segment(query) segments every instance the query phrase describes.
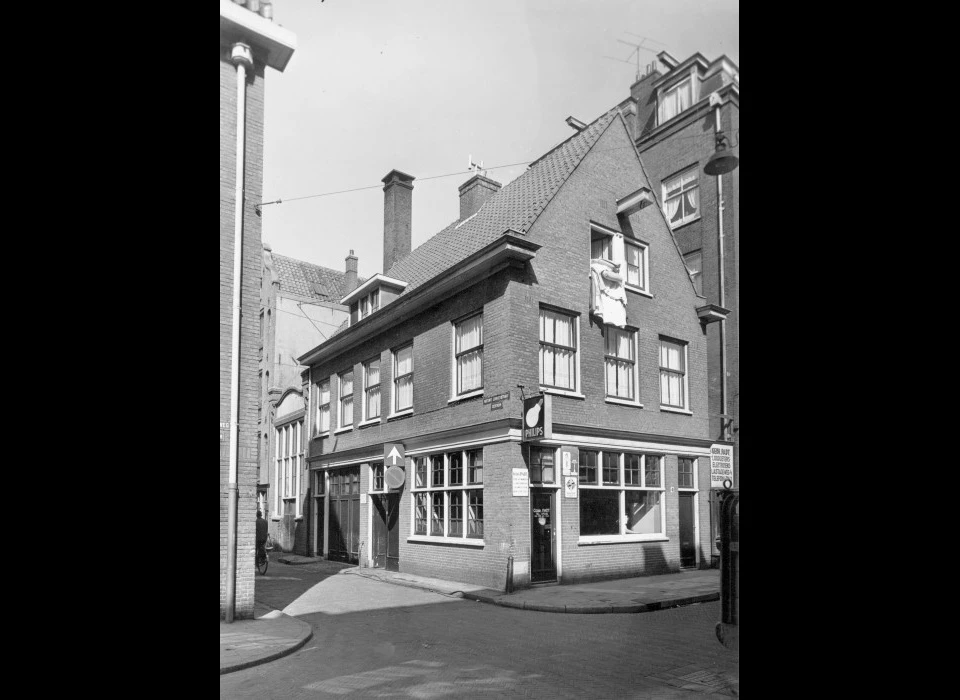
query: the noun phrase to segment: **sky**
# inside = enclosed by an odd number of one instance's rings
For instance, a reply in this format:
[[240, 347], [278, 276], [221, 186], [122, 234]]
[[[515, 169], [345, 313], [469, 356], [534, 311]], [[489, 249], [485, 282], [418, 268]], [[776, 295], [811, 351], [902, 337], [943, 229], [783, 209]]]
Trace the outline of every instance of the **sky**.
[[487, 177], [506, 185], [537, 158], [574, 133], [564, 120], [571, 115], [587, 124], [626, 98], [637, 73], [635, 46], [639, 45], [641, 73], [662, 49], [682, 61], [697, 51], [711, 61], [724, 54], [739, 66], [739, 0], [292, 0], [273, 0], [274, 21], [296, 34], [297, 48], [284, 72], [266, 69], [263, 202], [284, 201], [262, 207], [263, 239], [276, 253], [341, 271], [351, 249], [356, 253], [361, 278], [383, 271], [383, 195], [381, 179], [393, 168], [413, 175], [412, 244], [413, 249], [459, 217], [459, 186], [470, 178], [469, 157], [483, 164]]

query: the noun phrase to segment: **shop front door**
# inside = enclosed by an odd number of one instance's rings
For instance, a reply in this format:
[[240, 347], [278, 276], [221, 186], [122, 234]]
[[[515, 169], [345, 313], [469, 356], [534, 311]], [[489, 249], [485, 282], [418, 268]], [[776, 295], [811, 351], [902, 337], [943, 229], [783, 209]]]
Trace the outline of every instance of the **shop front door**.
[[680, 493], [679, 500], [679, 518], [680, 562], [681, 567], [696, 567], [696, 551], [694, 513], [694, 493]]
[[554, 505], [555, 491], [531, 489], [531, 526], [532, 530], [531, 551], [531, 582], [535, 583], [557, 581], [556, 556], [556, 536], [554, 520]]
[[373, 555], [375, 568], [384, 568], [388, 571], [399, 571], [399, 493], [370, 496], [373, 504]]

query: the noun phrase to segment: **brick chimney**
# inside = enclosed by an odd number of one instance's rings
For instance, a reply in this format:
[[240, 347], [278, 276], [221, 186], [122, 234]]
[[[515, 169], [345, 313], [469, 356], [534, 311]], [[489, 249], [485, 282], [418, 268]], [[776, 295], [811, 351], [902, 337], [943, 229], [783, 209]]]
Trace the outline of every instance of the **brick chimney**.
[[501, 189], [501, 184], [478, 173], [459, 187], [460, 217], [461, 221], [471, 216], [479, 210], [486, 201]]
[[653, 83], [664, 75], [655, 68], [651, 67], [650, 71], [631, 86], [631, 96], [635, 103], [636, 113], [634, 127], [631, 132], [635, 139], [644, 135], [656, 127], [657, 107], [657, 96], [656, 91], [653, 87]]
[[414, 177], [397, 170], [392, 170], [382, 179], [384, 183], [384, 225], [383, 270], [385, 274], [396, 262], [409, 254], [411, 250], [412, 235], [411, 231], [412, 219], [412, 194]]
[[358, 259], [354, 254], [354, 250], [350, 249], [350, 253], [345, 259], [345, 275], [343, 292], [342, 296], [345, 296], [354, 290], [358, 285]]

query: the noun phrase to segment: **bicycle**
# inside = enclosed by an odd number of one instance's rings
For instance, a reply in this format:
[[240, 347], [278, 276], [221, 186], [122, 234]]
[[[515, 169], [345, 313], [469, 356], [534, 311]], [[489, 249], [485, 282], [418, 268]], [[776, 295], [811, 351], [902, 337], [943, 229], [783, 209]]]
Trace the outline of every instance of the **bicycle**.
[[256, 556], [256, 569], [261, 575], [265, 575], [269, 564], [269, 551], [273, 548], [271, 538], [269, 535], [263, 547], [257, 547]]

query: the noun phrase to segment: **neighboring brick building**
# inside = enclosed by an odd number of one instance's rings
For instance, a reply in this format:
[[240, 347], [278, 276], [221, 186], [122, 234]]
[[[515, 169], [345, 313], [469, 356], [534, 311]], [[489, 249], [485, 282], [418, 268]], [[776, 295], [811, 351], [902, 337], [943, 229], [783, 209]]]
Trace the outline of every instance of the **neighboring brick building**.
[[[708, 413], [706, 336], [697, 310], [703, 307], [619, 111], [613, 108], [543, 156], [505, 188], [478, 173], [461, 187], [461, 216], [409, 254], [414, 177], [395, 170], [384, 177], [384, 274], [374, 275], [342, 300], [351, 310], [350, 325], [297, 360], [309, 366], [308, 465], [313, 492], [312, 553], [368, 565], [504, 589], [511, 560], [514, 586], [553, 580], [569, 582], [657, 573], [710, 565], [707, 492], [712, 438]], [[524, 443], [520, 386], [534, 401], [525, 415], [545, 419], [544, 438], [537, 444]]]
[[340, 304], [340, 299], [358, 286], [357, 259], [352, 250], [346, 259], [345, 273], [273, 253], [266, 242], [263, 246], [263, 265], [260, 308], [260, 403], [258, 421], [261, 443], [257, 489], [257, 504], [270, 525], [270, 534], [283, 551], [305, 554], [309, 546], [304, 514], [309, 514], [310, 500], [303, 456], [306, 439], [303, 428], [306, 404], [301, 373], [306, 369], [296, 362], [297, 357], [328, 338], [348, 317], [348, 307]]
[[[681, 62], [662, 51], [658, 56], [663, 71], [652, 63], [645, 74], [631, 87], [631, 97], [619, 105], [651, 181], [651, 187], [667, 213], [675, 237], [698, 288], [709, 302], [728, 309], [723, 347], [727, 366], [726, 414], [726, 437], [734, 442], [734, 484], [739, 485], [739, 168], [721, 176], [723, 199], [723, 304], [719, 293], [718, 178], [704, 173], [704, 167], [715, 150], [715, 111], [719, 105], [721, 128], [733, 153], [739, 155], [739, 67], [724, 55], [711, 62], [698, 53]], [[721, 323], [710, 324], [707, 335], [711, 437], [724, 438], [721, 360]]]
[[[258, 318], [261, 265], [261, 219], [254, 214], [254, 206], [261, 201], [262, 181], [264, 68], [284, 69], [296, 44], [292, 33], [270, 22], [271, 4], [250, 3], [251, 9], [223, 0], [220, 4], [220, 618], [252, 618], [254, 602], [254, 545], [258, 448], [257, 431], [258, 379]], [[231, 442], [236, 424], [236, 443]], [[231, 494], [237, 498], [234, 511]], [[239, 310], [239, 324], [233, 319]], [[255, 4], [260, 13], [251, 10]]]

